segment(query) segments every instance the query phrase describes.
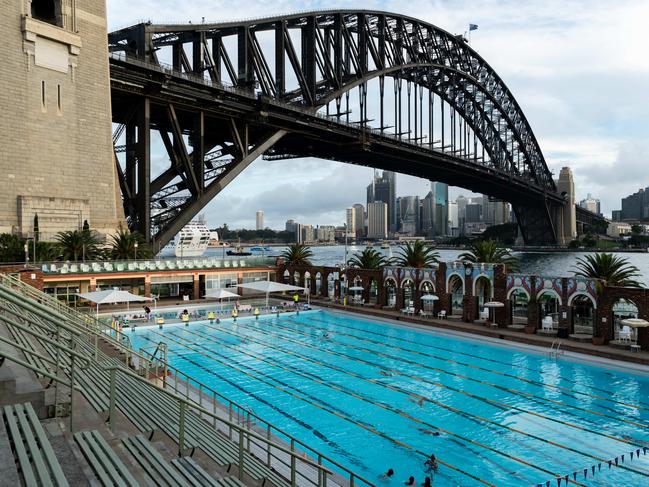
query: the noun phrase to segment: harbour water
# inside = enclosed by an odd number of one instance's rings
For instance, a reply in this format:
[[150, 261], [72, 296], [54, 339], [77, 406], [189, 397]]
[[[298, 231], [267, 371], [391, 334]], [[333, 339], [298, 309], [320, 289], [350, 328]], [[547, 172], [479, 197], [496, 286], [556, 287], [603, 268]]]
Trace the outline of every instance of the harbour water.
[[[574, 267], [578, 258], [591, 254], [584, 252], [515, 252], [514, 255], [520, 259], [520, 272], [525, 274], [568, 277], [574, 275]], [[345, 261], [345, 246], [341, 245], [334, 246], [312, 246], [313, 255], [312, 263], [316, 265], [337, 265]], [[617, 255], [628, 260], [630, 264], [634, 265], [640, 270], [641, 274], [639, 281], [649, 288], [649, 253], [617, 253]], [[461, 249], [455, 250], [439, 249], [440, 260], [449, 261], [457, 259], [459, 255], [466, 251]], [[347, 259], [366, 248], [363, 245], [347, 245]], [[388, 256], [397, 257], [399, 246], [393, 246], [389, 249], [382, 249], [376, 245], [376, 250]], [[224, 250], [209, 248], [206, 252], [205, 256], [220, 256]], [[284, 247], [272, 247], [270, 251], [263, 255], [280, 255]], [[261, 255], [260, 251], [254, 255]]]

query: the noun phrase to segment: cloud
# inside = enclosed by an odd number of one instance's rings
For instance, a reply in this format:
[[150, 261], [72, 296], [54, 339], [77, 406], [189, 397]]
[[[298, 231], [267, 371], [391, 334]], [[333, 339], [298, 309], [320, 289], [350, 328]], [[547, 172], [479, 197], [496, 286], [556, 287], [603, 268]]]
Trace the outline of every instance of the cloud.
[[[649, 184], [648, 172], [649, 155], [641, 144], [649, 139], [646, 110], [649, 105], [649, 58], [646, 54], [646, 20], [649, 16], [649, 3], [645, 0], [550, 0], [522, 2], [518, 0], [413, 0], [406, 2], [391, 0], [366, 0], [361, 8], [398, 12], [430, 22], [452, 33], [463, 33], [470, 22], [478, 24], [480, 29], [472, 33], [472, 45], [489, 63], [507, 84], [526, 114], [550, 167], [556, 174], [563, 165], [571, 166], [575, 175], [577, 198], [582, 199], [588, 192], [601, 199], [604, 212], [619, 208], [620, 198]], [[288, 217], [315, 224], [341, 223], [346, 206], [365, 201], [365, 188], [371, 177], [371, 169], [310, 159], [280, 162], [257, 161], [220, 194], [205, 210], [211, 223], [219, 224], [225, 221], [235, 226], [253, 226], [255, 210], [264, 209], [267, 223], [280, 228]], [[342, 1], [311, 1], [279, 0], [269, 9], [269, 2], [256, 0], [235, 3], [221, 0], [155, 0], [130, 1], [108, 0], [109, 27], [113, 29], [144, 20], [159, 22], [218, 21], [319, 9], [358, 8], [358, 4]], [[403, 176], [399, 178], [398, 194], [423, 194], [428, 190], [427, 182]], [[451, 195], [457, 195], [462, 190], [451, 190]]]

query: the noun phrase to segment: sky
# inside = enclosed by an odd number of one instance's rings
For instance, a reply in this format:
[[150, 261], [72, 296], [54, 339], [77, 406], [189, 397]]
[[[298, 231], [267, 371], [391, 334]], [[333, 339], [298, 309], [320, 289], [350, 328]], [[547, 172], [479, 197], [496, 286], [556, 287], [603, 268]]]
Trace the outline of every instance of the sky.
[[[232, 20], [319, 9], [354, 8], [388, 11], [413, 16], [453, 33], [465, 33], [469, 22], [480, 26], [472, 33], [471, 45], [493, 68], [510, 89], [529, 121], [551, 170], [557, 175], [562, 166], [570, 166], [574, 174], [577, 201], [589, 194], [600, 199], [605, 216], [620, 208], [620, 198], [649, 185], [649, 59], [646, 24], [649, 17], [649, 0], [590, 0], [578, 1], [482, 0], [392, 1], [366, 0], [362, 2], [276, 0], [269, 10], [267, 1], [175, 0], [108, 0], [109, 31], [143, 21], [176, 23]], [[373, 175], [370, 168], [314, 159], [269, 162], [259, 159], [252, 164], [214, 199], [203, 211], [211, 227], [226, 223], [232, 228], [254, 228], [256, 210], [264, 210], [266, 227], [282, 229], [287, 218], [314, 225], [343, 224], [346, 208], [357, 202], [365, 204], [365, 190]], [[397, 181], [397, 195], [426, 195], [430, 185], [428, 181], [399, 174]], [[470, 192], [454, 187], [450, 193], [451, 198]]]

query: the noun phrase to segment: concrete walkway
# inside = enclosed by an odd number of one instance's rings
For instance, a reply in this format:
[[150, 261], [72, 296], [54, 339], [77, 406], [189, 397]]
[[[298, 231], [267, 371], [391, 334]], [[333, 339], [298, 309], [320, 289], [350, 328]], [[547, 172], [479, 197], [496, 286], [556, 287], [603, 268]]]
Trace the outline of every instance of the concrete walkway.
[[649, 351], [633, 352], [629, 350], [625, 350], [606, 345], [595, 345], [591, 343], [572, 340], [568, 338], [562, 339], [534, 334], [529, 334], [524, 331], [513, 330], [506, 328], [488, 328], [483, 324], [467, 323], [450, 319], [425, 318], [414, 316], [407, 316], [398, 311], [381, 309], [367, 306], [341, 305], [325, 300], [312, 300], [312, 304], [325, 308], [329, 308], [362, 315], [427, 326], [447, 330], [451, 330], [470, 334], [542, 347], [550, 348], [553, 342], [560, 341], [562, 350], [615, 360], [623, 362], [649, 366]]

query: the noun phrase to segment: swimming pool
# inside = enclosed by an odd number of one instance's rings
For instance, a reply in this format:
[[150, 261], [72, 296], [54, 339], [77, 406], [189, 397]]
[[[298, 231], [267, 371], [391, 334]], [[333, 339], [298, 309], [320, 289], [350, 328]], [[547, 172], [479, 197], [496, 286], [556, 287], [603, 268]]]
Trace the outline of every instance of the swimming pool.
[[[423, 468], [427, 456], [434, 452], [440, 464], [433, 485], [547, 485], [566, 485], [566, 475], [573, 485], [648, 485], [649, 479], [649, 377], [611, 370], [434, 332], [383, 323], [322, 310], [255, 319], [223, 320], [219, 325], [199, 322], [186, 326], [138, 329], [131, 334], [134, 347], [149, 347], [161, 341], [168, 343], [170, 364], [236, 401], [253, 409], [255, 413], [377, 483], [400, 486], [411, 474], [420, 483], [429, 473]], [[377, 477], [391, 467], [397, 474], [388, 482]]]

